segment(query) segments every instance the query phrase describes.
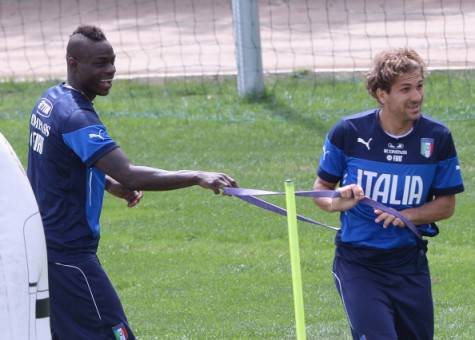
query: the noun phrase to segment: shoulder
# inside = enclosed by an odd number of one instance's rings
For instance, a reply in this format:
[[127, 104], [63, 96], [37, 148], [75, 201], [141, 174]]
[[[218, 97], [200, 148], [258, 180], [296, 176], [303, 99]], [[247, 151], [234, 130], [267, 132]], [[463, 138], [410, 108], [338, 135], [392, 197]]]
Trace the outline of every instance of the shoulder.
[[451, 132], [445, 124], [435, 119], [424, 114], [419, 121], [416, 134], [420, 140], [420, 147], [433, 155], [435, 160], [443, 160], [457, 156], [454, 143]]
[[451, 132], [447, 126], [443, 123], [437, 120], [426, 115], [422, 115], [417, 128], [417, 135], [423, 139], [428, 141], [432, 141], [436, 145], [441, 145], [446, 146], [453, 143]]
[[64, 117], [64, 121], [62, 131], [62, 133], [66, 133], [91, 126], [103, 126], [103, 124], [96, 112], [92, 110], [86, 110], [82, 108], [77, 108], [76, 110], [69, 112], [68, 116]]
[[36, 107], [36, 113], [53, 124], [63, 133], [72, 131], [86, 126], [102, 124], [90, 101], [84, 98], [81, 94], [76, 91], [66, 87], [62, 83], [47, 90], [38, 101]]
[[342, 139], [348, 137], [356, 135], [358, 132], [367, 130], [377, 122], [377, 115], [378, 109], [372, 109], [344, 117], [333, 126], [329, 133], [329, 139], [332, 140]]
[[448, 127], [442, 122], [424, 114], [421, 117], [419, 124], [420, 124], [421, 130], [426, 131], [430, 131], [434, 136], [435, 137], [443, 137], [451, 134], [451, 133]]
[[42, 94], [36, 103], [33, 114], [35, 113], [44, 118], [49, 118], [54, 119], [67, 117], [69, 115], [74, 112], [83, 110], [86, 111], [94, 111], [92, 104], [79, 93], [71, 89], [64, 86], [64, 84], [60, 84], [50, 88]]

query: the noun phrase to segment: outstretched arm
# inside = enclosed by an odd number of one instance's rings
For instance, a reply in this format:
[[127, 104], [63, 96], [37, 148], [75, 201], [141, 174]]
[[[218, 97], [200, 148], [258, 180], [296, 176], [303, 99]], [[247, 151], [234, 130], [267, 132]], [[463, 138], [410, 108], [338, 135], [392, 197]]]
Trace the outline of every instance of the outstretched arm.
[[99, 159], [95, 164], [97, 168], [120, 183], [126, 188], [130, 190], [142, 191], [157, 191], [172, 190], [196, 185], [213, 190], [218, 195], [223, 187], [237, 187], [236, 181], [228, 175], [221, 173], [186, 170], [170, 171], [150, 167], [133, 165], [125, 154], [120, 148], [116, 148]]

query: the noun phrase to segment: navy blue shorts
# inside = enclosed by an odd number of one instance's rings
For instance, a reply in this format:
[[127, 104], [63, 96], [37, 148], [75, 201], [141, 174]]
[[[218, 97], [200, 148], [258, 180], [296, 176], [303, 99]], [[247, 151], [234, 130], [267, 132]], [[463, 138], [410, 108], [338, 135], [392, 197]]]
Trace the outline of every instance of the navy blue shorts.
[[428, 340], [433, 339], [434, 327], [433, 305], [432, 298], [430, 276], [427, 262], [424, 252], [417, 265], [418, 271], [410, 273], [402, 273], [379, 267], [375, 268], [350, 261], [340, 257], [335, 257], [333, 268], [333, 273], [337, 289], [341, 297], [354, 339], [366, 339], [370, 340], [377, 339], [393, 340], [402, 339], [421, 339]]
[[58, 340], [72, 339], [77, 340], [113, 340], [117, 339], [124, 340], [130, 340], [135, 338], [128, 324], [124, 311], [117, 294], [101, 265], [96, 255], [88, 254], [87, 256], [81, 255], [73, 260], [52, 262], [48, 263], [49, 276], [51, 311], [51, 324], [53, 339]]

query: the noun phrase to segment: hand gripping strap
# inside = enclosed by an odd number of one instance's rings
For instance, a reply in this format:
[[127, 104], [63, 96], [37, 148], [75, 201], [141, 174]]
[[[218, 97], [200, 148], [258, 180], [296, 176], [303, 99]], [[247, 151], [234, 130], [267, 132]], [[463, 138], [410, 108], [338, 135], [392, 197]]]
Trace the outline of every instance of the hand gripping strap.
[[[262, 208], [279, 214], [285, 216], [287, 215], [287, 211], [283, 208], [256, 197], [254, 196], [285, 195], [285, 192], [277, 192], [254, 189], [236, 188], [227, 187], [223, 189], [225, 195], [235, 196], [247, 202]], [[418, 238], [423, 238], [415, 225], [398, 211], [397, 210], [382, 204], [369, 198], [365, 197], [360, 203], [390, 214], [402, 220], [405, 224]], [[295, 196], [312, 197], [322, 197], [335, 198], [342, 197], [338, 191], [330, 190], [317, 190], [315, 191], [296, 191]], [[297, 215], [297, 219], [303, 221], [330, 229], [338, 231], [339, 228], [315, 221], [302, 215]]]

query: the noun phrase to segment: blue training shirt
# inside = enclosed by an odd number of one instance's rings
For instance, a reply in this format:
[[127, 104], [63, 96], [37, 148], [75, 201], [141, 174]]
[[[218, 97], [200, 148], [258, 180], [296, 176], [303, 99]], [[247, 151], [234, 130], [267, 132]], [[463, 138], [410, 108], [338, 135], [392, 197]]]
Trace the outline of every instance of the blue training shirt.
[[[383, 204], [399, 210], [423, 205], [435, 196], [450, 195], [462, 192], [464, 188], [459, 164], [451, 133], [443, 124], [423, 115], [415, 122], [412, 132], [400, 138], [390, 137], [380, 126], [378, 108], [344, 118], [333, 127], [326, 139], [320, 160], [318, 176], [328, 182], [344, 185], [357, 184], [362, 187], [366, 196]], [[412, 246], [416, 244], [416, 236], [407, 228], [390, 227], [384, 230], [383, 224], [373, 222], [376, 217], [371, 207], [360, 204], [340, 215], [341, 229], [337, 235], [337, 243], [381, 249], [392, 249]], [[431, 224], [418, 226], [422, 232], [429, 235], [436, 232]]]
[[118, 146], [108, 135], [106, 129], [95, 111], [91, 102], [79, 92], [61, 83], [47, 90], [37, 102], [31, 113], [28, 164], [27, 173], [37, 200], [43, 221], [48, 251], [48, 256], [50, 261], [63, 255], [73, 255], [79, 253], [93, 253], [97, 251], [100, 233], [100, 226], [99, 222], [105, 185], [105, 174], [94, 167], [94, 163], [103, 156]]

